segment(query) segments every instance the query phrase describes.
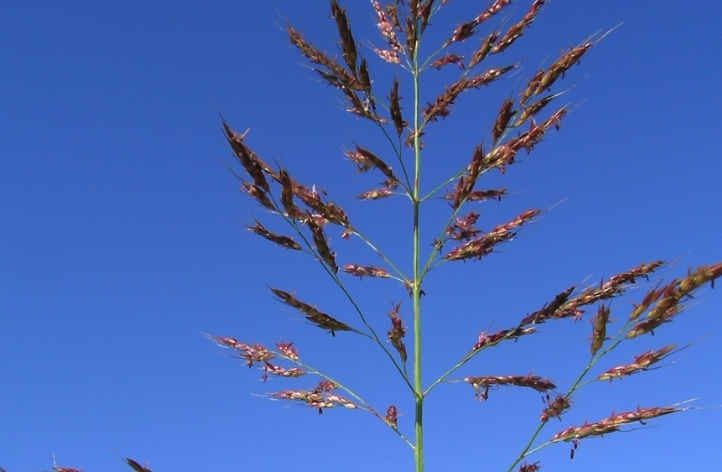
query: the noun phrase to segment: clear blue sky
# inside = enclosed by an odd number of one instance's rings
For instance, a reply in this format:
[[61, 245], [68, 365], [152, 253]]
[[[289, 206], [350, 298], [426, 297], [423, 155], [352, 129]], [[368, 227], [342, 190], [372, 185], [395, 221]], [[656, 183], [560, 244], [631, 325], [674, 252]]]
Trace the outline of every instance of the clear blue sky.
[[[279, 249], [245, 230], [255, 216], [274, 229], [282, 229], [238, 191], [238, 183], [225, 166], [236, 165], [220, 129], [219, 112], [239, 131], [251, 128], [246, 142], [267, 160], [281, 164], [301, 181], [322, 188], [404, 268], [409, 268], [410, 216], [403, 200], [356, 202], [353, 196], [376, 185], [378, 175], [358, 175], [341, 151], [354, 144], [382, 146], [373, 127], [344, 112], [341, 98], [314, 77], [282, 32], [287, 19], [318, 46], [334, 51], [335, 26], [325, 2], [63, 2], [5, 2], [0, 17], [0, 321], [0, 466], [11, 472], [49, 471], [54, 454], [60, 466], [107, 472], [128, 470], [121, 457], [147, 461], [154, 472], [277, 470], [413, 470], [407, 446], [368, 413], [335, 410], [319, 416], [312, 410], [251, 395], [314, 385], [313, 379], [259, 381], [260, 371], [249, 371], [203, 337], [202, 332], [265, 343], [291, 339], [308, 362], [347, 382], [381, 410], [392, 402], [401, 408], [400, 427], [410, 433], [413, 416], [406, 389], [372, 344], [343, 332], [331, 338], [270, 297], [265, 283], [290, 291], [348, 322], [357, 322], [339, 294], [311, 259]], [[466, 164], [476, 143], [487, 137], [500, 103], [535, 70], [593, 33], [625, 23], [589, 52], [556, 88], [575, 85], [561, 101], [575, 107], [561, 128], [503, 176], [493, 173], [478, 188], [508, 187], [510, 199], [480, 205], [484, 230], [533, 207], [548, 210], [516, 240], [480, 262], [449, 264], [431, 274], [425, 300], [427, 377], [429, 381], [469, 350], [479, 331], [507, 328], [570, 285], [596, 281], [655, 258], [674, 261], [662, 274], [681, 277], [688, 267], [722, 260], [721, 149], [722, 8], [718, 2], [592, 1], [554, 0], [509, 52], [489, 62], [497, 66], [523, 59], [524, 70], [483, 90], [464, 94], [448, 119], [429, 128], [424, 185], [430, 189], [442, 174]], [[673, 342], [697, 344], [672, 357], [668, 367], [611, 384], [584, 387], [561, 423], [550, 425], [544, 438], [570, 425], [642, 406], [662, 406], [693, 398], [701, 409], [656, 420], [641, 430], [582, 442], [573, 462], [564, 443], [538, 454], [545, 470], [713, 470], [719, 467], [722, 409], [722, 383], [718, 373], [722, 355], [722, 291], [706, 289], [691, 309], [656, 334], [622, 346], [604, 365], [627, 364], [635, 354]], [[427, 470], [503, 470], [531, 434], [543, 405], [537, 393], [508, 388], [492, 392], [488, 403], [476, 403], [469, 385], [448, 383], [428, 397]], [[567, 386], [588, 359], [589, 324], [560, 322], [541, 325], [542, 335], [508, 344], [469, 365], [459, 375], [536, 373]], [[383, 331], [391, 301], [403, 301], [401, 313], [410, 323], [410, 301], [395, 281], [348, 280]], [[444, 40], [458, 23], [476, 15], [486, 2], [451, 1], [434, 21], [429, 41]], [[346, 2], [358, 42], [383, 44], [374, 27], [368, 1]], [[379, 263], [358, 243], [330, 234], [341, 263]], [[459, 74], [454, 67], [430, 72], [425, 98], [430, 101]], [[388, 83], [390, 70], [362, 44], [378, 83]], [[527, 9], [529, 3], [520, 1], [491, 25], [508, 25]], [[433, 203], [425, 223], [437, 225], [447, 206]], [[613, 318], [624, 319], [630, 304], [624, 298], [613, 303]]]

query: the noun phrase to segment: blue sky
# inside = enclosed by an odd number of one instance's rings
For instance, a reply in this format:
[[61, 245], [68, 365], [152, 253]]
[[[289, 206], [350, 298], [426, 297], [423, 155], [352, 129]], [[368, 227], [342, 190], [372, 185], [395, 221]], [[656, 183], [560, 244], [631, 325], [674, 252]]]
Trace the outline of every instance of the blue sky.
[[[306, 361], [347, 383], [380, 409], [398, 404], [401, 428], [412, 433], [413, 413], [406, 389], [374, 345], [343, 332], [331, 338], [270, 297], [265, 283], [287, 290], [346, 321], [357, 323], [341, 296], [312, 259], [278, 248], [243, 229], [256, 217], [277, 231], [284, 228], [238, 191], [238, 182], [225, 166], [236, 166], [220, 127], [219, 112], [240, 132], [250, 127], [246, 143], [267, 160], [286, 167], [299, 181], [322, 188], [405, 269], [410, 267], [411, 218], [403, 199], [358, 203], [353, 196], [376, 185], [377, 175], [358, 175], [342, 153], [355, 143], [383, 149], [374, 127], [344, 112], [341, 98], [317, 80], [282, 32], [287, 19], [319, 47], [334, 51], [335, 26], [325, 2], [216, 2], [202, 5], [197, 2], [10, 2], [3, 6], [0, 63], [0, 466], [11, 472], [47, 471], [53, 464], [92, 471], [127, 471], [120, 458], [132, 457], [158, 472], [205, 470], [412, 470], [411, 454], [403, 442], [368, 413], [332, 410], [321, 416], [308, 408], [266, 400], [268, 392], [314, 386], [314, 379], [258, 381], [261, 376], [204, 338], [202, 332], [255, 342], [293, 341]], [[572, 284], [584, 285], [654, 259], [672, 261], [662, 274], [673, 279], [691, 267], [720, 261], [722, 145], [719, 79], [722, 74], [722, 7], [706, 0], [685, 8], [677, 2], [553, 0], [511, 50], [490, 62], [491, 66], [524, 61], [516, 75], [461, 97], [449, 118], [428, 128], [424, 187], [467, 164], [474, 146], [488, 135], [500, 103], [538, 68], [555, 60], [561, 49], [625, 22], [584, 57], [554, 89], [573, 86], [561, 101], [574, 107], [560, 129], [502, 175], [491, 173], [478, 188], [508, 187], [510, 198], [477, 206], [486, 230], [530, 208], [544, 209], [543, 216], [516, 239], [480, 262], [447, 264], [430, 275], [425, 310], [427, 377], [430, 382], [470, 348], [479, 332], [507, 328]], [[545, 434], [641, 406], [663, 406], [693, 398], [700, 409], [656, 420], [638, 431], [584, 441], [571, 461], [567, 443], [546, 449], [537, 456], [546, 470], [711, 470], [719, 461], [722, 384], [719, 378], [722, 295], [708, 287], [675, 322], [614, 352], [604, 366], [628, 363], [636, 354], [671, 343], [693, 344], [661, 369], [608, 385], [595, 384], [581, 390], [563, 423], [550, 425]], [[509, 388], [491, 392], [489, 402], [475, 402], [470, 386], [450, 382], [428, 397], [427, 470], [503, 470], [531, 434], [543, 405], [538, 394]], [[456, 376], [536, 373], [568, 386], [588, 359], [587, 322], [542, 324], [541, 335], [506, 345], [473, 362]], [[410, 301], [395, 281], [347, 280], [382, 331], [391, 302], [402, 302], [401, 313], [410, 324]], [[368, 44], [382, 45], [367, 1], [344, 2], [377, 83], [388, 84], [394, 70], [373, 56]], [[474, 3], [454, 0], [434, 19], [427, 44], [444, 40], [457, 24], [479, 13]], [[379, 263], [358, 241], [344, 242], [333, 232], [330, 241], [341, 263]], [[459, 75], [454, 67], [429, 72], [423, 99], [431, 101]], [[425, 215], [429, 242], [448, 213], [447, 204], [431, 202]], [[506, 27], [528, 9], [522, 1], [489, 25]], [[624, 319], [630, 302], [618, 299], [611, 318]], [[399, 70], [403, 97], [411, 97], [409, 77]], [[647, 286], [630, 292], [630, 300], [640, 300]]]

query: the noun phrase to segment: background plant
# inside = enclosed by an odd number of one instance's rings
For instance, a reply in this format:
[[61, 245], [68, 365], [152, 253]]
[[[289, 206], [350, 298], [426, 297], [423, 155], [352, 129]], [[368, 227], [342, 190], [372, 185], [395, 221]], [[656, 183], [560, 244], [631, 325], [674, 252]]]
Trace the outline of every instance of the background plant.
[[[347, 210], [356, 204], [340, 197], [365, 190], [362, 179], [318, 178], [319, 168], [353, 177], [353, 168], [339, 162], [340, 143], [373, 138], [310, 73], [298, 68], [298, 53], [273, 23], [282, 23], [272, 5], [227, 3], [216, 8], [186, 5], [170, 10], [152, 4], [38, 9], [36, 3], [19, 3], [6, 10], [3, 102], [2, 181], [0, 299], [1, 465], [9, 471], [48, 468], [53, 451], [59, 462], [88, 470], [124, 469], [109, 448], [150, 463], [153, 470], [224, 469], [231, 463], [274, 471], [298, 465], [298, 458], [332, 470], [344, 460], [366, 470], [378, 462], [408, 464], [408, 455], [366, 415], [331, 414], [310, 418], [305, 406], [278, 411], [281, 405], [241, 393], [273, 391], [233, 362], [208, 362], [210, 348], [197, 332], [229, 333], [264, 341], [304, 337], [311, 331], [270, 297], [258, 297], [265, 281], [282, 282], [315, 297], [314, 288], [269, 262], [288, 258], [288, 251], [275, 251], [237, 222], [252, 223], [251, 207], [212, 158], [228, 155], [227, 143], [218, 130], [215, 100], [233, 125], [253, 127], [250, 142], [264, 157], [286, 164], [305, 182], [321, 181]], [[623, 2], [551, 2], [518, 48], [506, 52], [533, 69], [595, 30], [626, 22], [587, 57], [570, 81], [584, 80], [564, 97], [582, 107], [567, 118], [562, 135], [548, 140], [522, 166], [511, 167], [504, 183], [518, 192], [501, 205], [487, 207], [484, 217], [504, 219], [535, 205], [545, 209], [568, 198], [499, 255], [468, 269], [471, 282], [483, 284], [491, 277], [505, 281], [483, 297], [485, 312], [472, 311], [459, 297], [451, 301], [455, 316], [429, 331], [456, 341], [478, 333], [480, 316], [493, 328], [570, 283], [611, 274], [642, 260], [685, 255], [673, 275], [716, 258], [718, 149], [715, 48], [722, 43], [714, 26], [716, 4], [701, 1], [694, 9]], [[712, 466], [716, 427], [715, 414], [670, 415], [654, 430], [588, 442], [574, 460], [552, 449], [543, 459], [546, 468], [608, 469], [609, 454], [631, 468], [654, 468], [655, 463], [702, 470]], [[512, 402], [520, 416], [536, 420], [538, 396], [510, 389], [492, 395], [495, 408], [481, 408], [458, 388], [442, 388], [427, 417], [443, 435], [429, 440], [429, 462], [466, 470], [482, 456], [490, 468], [527, 425], [512, 422], [506, 435], [478, 442], [480, 427], [507, 421]], [[609, 414], [608, 403], [625, 404], [633, 394], [666, 403], [701, 395], [701, 404], [716, 404], [720, 385], [712, 367], [719, 354], [709, 340], [685, 351], [679, 363], [609, 388], [588, 391], [567, 415], [570, 421]], [[526, 342], [556, 369], [566, 369], [585, 348], [588, 325], [567, 323]], [[461, 101], [443, 126], [454, 125], [456, 140], [443, 142], [444, 155], [466, 156], [478, 137], [459, 128], [491, 123], [498, 104], [486, 106]], [[332, 47], [335, 26], [324, 1], [310, 8], [304, 3], [278, 5], [283, 14], [320, 45]], [[720, 298], [701, 296], [706, 303], [683, 322], [648, 339], [650, 347], [715, 331]], [[346, 4], [361, 38], [376, 38], [366, 2]], [[458, 18], [474, 14], [464, 2], [450, 2], [433, 27], [450, 32]], [[317, 337], [302, 345], [305, 356], [322, 356], [336, 338]], [[508, 97], [511, 82], [484, 91], [489, 102]], [[456, 354], [437, 351], [429, 369], [444, 369]], [[512, 371], [516, 344], [498, 348]], [[313, 177], [293, 163], [299, 156], [314, 166]], [[379, 380], [360, 363], [355, 366], [359, 379]], [[395, 384], [388, 382], [375, 391], [393, 400]], [[390, 302], [379, 296], [377, 312], [384, 318]], [[614, 446], [633, 435], [636, 449]], [[319, 449], [318, 439], [330, 437], [334, 444]], [[334, 370], [336, 359], [325, 359], [324, 366]], [[694, 440], [680, 432], [696, 430]], [[307, 257], [296, 260], [309, 269]], [[655, 456], [639, 453], [654, 448]]]

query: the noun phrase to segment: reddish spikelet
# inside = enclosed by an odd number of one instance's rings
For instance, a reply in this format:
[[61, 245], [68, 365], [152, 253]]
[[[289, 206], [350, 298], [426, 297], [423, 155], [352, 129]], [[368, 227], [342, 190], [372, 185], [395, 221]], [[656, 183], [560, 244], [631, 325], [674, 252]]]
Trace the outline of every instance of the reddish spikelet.
[[357, 75], [357, 49], [346, 14], [345, 9], [341, 8], [336, 0], [331, 0], [331, 8], [332, 14], [336, 22], [341, 42], [342, 54], [347, 65], [352, 74]]
[[535, 0], [532, 4], [529, 10], [522, 20], [509, 28], [509, 29], [494, 47], [491, 52], [493, 54], [497, 54], [502, 52], [505, 50], [523, 34], [524, 29], [530, 26], [534, 19], [541, 9], [546, 0]]
[[66, 468], [54, 466], [53, 469], [54, 471], [59, 472], [83, 472], [83, 470], [81, 469]]
[[415, 20], [410, 17], [406, 19], [405, 30], [407, 51], [408, 57], [413, 57], [416, 51], [416, 47], [418, 36], [417, 24]]
[[392, 5], [387, 6], [385, 12], [378, 1], [372, 0], [372, 4], [377, 15], [376, 24], [382, 36], [386, 41], [391, 49], [396, 55], [398, 61], [398, 54], [404, 49], [396, 34], [396, 30], [401, 30], [400, 24], [398, 18], [396, 7]]
[[495, 386], [507, 385], [531, 388], [537, 391], [544, 393], [556, 389], [556, 385], [547, 379], [537, 376], [528, 375], [526, 376], [493, 376], [471, 377], [467, 377], [463, 380], [470, 384], [477, 392], [477, 399], [482, 400], [488, 399], [488, 391], [490, 387]]
[[271, 398], [279, 399], [299, 401], [306, 403], [309, 406], [318, 410], [320, 415], [324, 409], [329, 409], [339, 405], [349, 409], [356, 409], [359, 407], [352, 402], [338, 395], [329, 392], [336, 388], [328, 389], [328, 385], [321, 386], [325, 382], [331, 385], [335, 385], [328, 381], [322, 381], [319, 385], [310, 391], [298, 390], [290, 390], [274, 393]]
[[683, 311], [684, 307], [679, 304], [675, 304], [657, 318], [648, 318], [637, 323], [625, 336], [628, 340], [648, 333], [653, 333], [654, 330], [666, 322], [672, 321], [674, 317]]
[[276, 343], [278, 349], [283, 355], [289, 359], [296, 361], [300, 358], [297, 350], [291, 346], [294, 344], [291, 342], [282, 342]]
[[620, 426], [634, 422], [638, 422], [643, 423], [648, 420], [654, 418], [686, 410], [686, 408], [668, 407], [654, 407], [650, 408], [639, 408], [635, 411], [631, 411], [613, 415], [598, 422], [589, 424], [587, 423], [581, 426], [573, 426], [562, 431], [554, 435], [550, 442], [566, 441], [567, 442], [576, 441], [587, 437], [600, 436], [618, 431]]
[[473, 239], [481, 233], [481, 230], [475, 228], [474, 226], [481, 215], [472, 210], [470, 213], [465, 216], [456, 218], [455, 222], [447, 228], [446, 233], [449, 239], [459, 241], [467, 241]]
[[592, 341], [590, 350], [593, 357], [601, 348], [605, 340], [607, 340], [606, 333], [606, 326], [609, 321], [610, 311], [611, 313], [609, 306], [601, 305], [598, 310], [597, 315], [590, 321], [593, 326]]
[[480, 144], [474, 148], [474, 153], [471, 157], [471, 161], [465, 175], [460, 176], [453, 194], [454, 200], [451, 204], [451, 207], [455, 210], [460, 207], [463, 202], [466, 201], [469, 196], [474, 190], [474, 188], [481, 172], [481, 168], [484, 157], [484, 149], [482, 144]]
[[504, 74], [518, 66], [516, 65], [512, 65], [501, 68], [492, 68], [483, 73], [472, 78], [462, 78], [448, 87], [444, 93], [438, 96], [434, 104], [429, 103], [427, 108], [423, 110], [424, 122], [435, 121], [440, 117], [443, 118], [451, 114], [449, 107], [454, 104], [457, 97], [463, 92], [472, 88], [479, 88], [487, 85], [496, 80]]
[[500, 68], [493, 68], [488, 70], [484, 73], [475, 77], [471, 78], [469, 81], [469, 88], [479, 88], [485, 86], [501, 77], [503, 75], [518, 66], [517, 64], [513, 64]]
[[499, 168], [503, 174], [507, 166], [514, 163], [516, 155], [519, 150], [524, 149], [529, 152], [533, 149], [535, 145], [542, 141], [547, 131], [552, 127], [559, 128], [559, 123], [567, 112], [564, 107], [556, 112], [541, 124], [537, 125], [532, 121], [529, 131], [509, 140], [503, 144], [495, 148], [485, 156], [482, 165], [482, 171], [494, 168]]
[[403, 322], [399, 316], [399, 312], [401, 303], [397, 303], [394, 307], [388, 314], [392, 323], [392, 328], [387, 333], [389, 341], [399, 354], [401, 359], [404, 364], [407, 360], [407, 353], [405, 345], [403, 341], [406, 331], [406, 327], [403, 326]]
[[492, 131], [492, 144], [496, 144], [499, 139], [506, 130], [510, 120], [517, 113], [512, 108], [514, 104], [514, 99], [506, 99], [503, 103], [500, 109]]
[[484, 256], [492, 252], [494, 247], [498, 244], [513, 239], [517, 233], [516, 229], [529, 221], [539, 214], [541, 210], [527, 210], [511, 221], [496, 227], [488, 233], [473, 239], [460, 246], [453, 248], [444, 258], [449, 261], [462, 260], [473, 258], [480, 259]]
[[568, 308], [563, 308], [576, 287], [573, 286], [558, 294], [552, 301], [547, 304], [540, 310], [533, 313], [522, 320], [521, 327], [530, 324], [540, 324], [544, 322], [548, 319], [556, 319], [570, 317], [576, 317], [578, 314], [578, 310], [571, 310]]
[[373, 109], [375, 109], [375, 104], [372, 99], [371, 80], [366, 59], [362, 59], [358, 75], [363, 88], [363, 90]]
[[476, 351], [493, 346], [504, 340], [511, 339], [517, 340], [520, 336], [535, 333], [537, 328], [532, 327], [522, 328], [516, 327], [518, 328], [509, 329], [500, 331], [494, 334], [488, 334], [482, 331], [479, 335], [477, 343], [472, 347], [472, 351]]
[[267, 230], [261, 223], [256, 220], [254, 220], [256, 224], [255, 226], [247, 226], [247, 229], [281, 246], [288, 248], [288, 249], [301, 250], [301, 246], [292, 239], [292, 238], [274, 233]]
[[300, 311], [306, 317], [308, 321], [322, 329], [328, 330], [334, 337], [336, 331], [354, 331], [351, 327], [326, 314], [319, 311], [314, 307], [299, 300], [290, 293], [271, 287], [271, 291], [277, 296], [280, 301]]
[[229, 127], [227, 123], [222, 122], [226, 135], [227, 139], [231, 145], [235, 155], [241, 164], [254, 181], [256, 187], [265, 192], [270, 192], [270, 187], [264, 176], [264, 170], [256, 155], [243, 143], [243, 136], [238, 134]]
[[362, 278], [365, 276], [379, 278], [390, 278], [390, 275], [385, 269], [376, 267], [372, 265], [370, 266], [360, 266], [356, 264], [348, 264], [343, 267], [344, 272], [348, 274]]
[[388, 63], [395, 64], [400, 64], [401, 62], [399, 55], [396, 51], [392, 50], [373, 48], [373, 51], [383, 60]]
[[611, 277], [605, 282], [601, 282], [597, 287], [590, 287], [586, 289], [567, 304], [569, 305], [582, 306], [591, 304], [616, 297], [624, 293], [629, 286], [635, 284], [638, 279], [643, 278], [648, 279], [649, 275], [664, 265], [664, 261], [655, 261], [649, 264], [643, 263], [630, 270]]
[[402, 117], [401, 113], [400, 98], [398, 90], [399, 84], [398, 80], [395, 77], [394, 82], [390, 95], [388, 98], [390, 103], [390, 107], [389, 109], [392, 121], [394, 124], [398, 136], [400, 137], [404, 129], [407, 125], [406, 121]]
[[213, 339], [219, 346], [231, 348], [240, 352], [239, 356], [247, 361], [245, 364], [252, 368], [254, 362], [263, 363], [267, 362], [273, 359], [276, 356], [262, 345], [258, 344], [251, 345], [239, 342], [235, 338], [223, 337], [216, 337], [211, 339]]
[[677, 344], [671, 344], [658, 350], [651, 350], [635, 357], [635, 361], [629, 364], [614, 367], [603, 373], [597, 378], [600, 380], [607, 380], [611, 381], [616, 378], [621, 378], [625, 376], [629, 376], [648, 369], [654, 364], [670, 355], [677, 346]]
[[571, 407], [569, 399], [565, 396], [559, 395], [552, 401], [548, 395], [546, 399], [548, 407], [544, 409], [539, 421], [546, 422], [551, 418], [559, 418], [561, 422], [561, 415]]
[[539, 100], [524, 107], [524, 108], [514, 124], [514, 126], [519, 126], [529, 119], [535, 116], [540, 112], [554, 99], [558, 97], [565, 92], [560, 92], [560, 93], [549, 95]]
[[457, 27], [449, 40], [444, 43], [443, 48], [455, 42], [463, 41], [474, 35], [475, 33], [474, 29], [483, 22], [500, 12], [503, 8], [511, 4], [511, 0], [496, 0], [485, 10], [471, 21], [466, 23], [464, 23]]
[[309, 213], [306, 223], [311, 231], [314, 243], [319, 254], [327, 265], [334, 273], [338, 273], [338, 267], [335, 261], [335, 253], [331, 251], [322, 224], [318, 222]]
[[537, 88], [533, 91], [536, 93], [549, 89], [559, 77], [564, 77], [566, 71], [574, 65], [579, 63], [582, 56], [595, 44], [591, 42], [586, 42], [578, 46], [570, 49], [566, 52], [563, 52], [561, 57], [550, 66], [544, 73], [540, 79]]
[[249, 184], [248, 182], [242, 181], [241, 191], [245, 191], [248, 195], [255, 199], [263, 206], [273, 211], [277, 211], [276, 207], [273, 204], [265, 192], [261, 188], [254, 184]]
[[454, 64], [458, 64], [459, 68], [463, 70], [465, 65], [461, 62], [465, 57], [456, 54], [448, 53], [445, 56], [434, 61], [430, 65], [438, 70], [447, 65]]
[[393, 404], [387, 410], [387, 412], [384, 418], [387, 424], [389, 424], [392, 428], [396, 429], [398, 424], [398, 410]]
[[297, 367], [286, 369], [282, 367], [266, 362], [263, 368], [264, 374], [263, 379], [264, 383], [267, 379], [269, 374], [281, 377], [290, 378], [296, 378], [305, 375], [306, 373], [304, 370]]
[[137, 462], [132, 459], [128, 458], [125, 459], [126, 463], [133, 468], [134, 471], [139, 472], [152, 472], [149, 468], [148, 470], [147, 464], [147, 462], [145, 466], [142, 466]]
[[418, 11], [418, 16], [421, 20], [421, 32], [423, 33], [427, 26], [432, 11], [432, 7], [435, 0], [426, 0], [420, 7]]
[[631, 320], [635, 320], [649, 308], [651, 304], [658, 300], [664, 293], [668, 286], [664, 286], [660, 288], [654, 288], [649, 291], [645, 296], [640, 304], [634, 304], [634, 308], [629, 318]]
[[469, 87], [469, 79], [465, 78], [461, 78], [456, 82], [446, 89], [444, 93], [437, 98], [434, 104], [429, 103], [427, 108], [423, 110], [424, 119], [426, 122], [433, 121], [437, 121], [438, 117], [444, 118], [450, 114], [449, 107], [453, 105], [458, 95]]
[[287, 33], [292, 44], [298, 48], [303, 55], [313, 63], [321, 65], [327, 68], [331, 72], [318, 71], [322, 78], [335, 87], [343, 90], [345, 88], [356, 91], [361, 91], [363, 88], [359, 80], [350, 73], [336, 61], [330, 58], [324, 53], [305, 40], [299, 32], [289, 25], [287, 27]]
[[[659, 299], [656, 304], [648, 313], [645, 320], [639, 322], [626, 334], [626, 338], [633, 338], [651, 332], [662, 324], [670, 321], [684, 309], [680, 302], [692, 296], [692, 292], [709, 282], [714, 288], [714, 280], [722, 275], [722, 262], [712, 265], [699, 267], [695, 271], [689, 270], [688, 276], [678, 281], [673, 281], [666, 286], [661, 288], [657, 291], [648, 293], [645, 299], [654, 300]], [[635, 308], [633, 315], [639, 316], [646, 308], [643, 301], [643, 310], [639, 307]]]
[[373, 161], [368, 158], [362, 153], [357, 150], [345, 150], [344, 152], [351, 162], [356, 164], [358, 172], [364, 173], [371, 169], [375, 167]]
[[361, 157], [361, 162], [363, 162], [366, 168], [366, 163], [370, 163], [374, 167], [381, 171], [386, 177], [395, 183], [399, 181], [398, 180], [391, 169], [386, 163], [371, 152], [359, 146], [356, 146], [356, 151]]
[[535, 74], [529, 81], [527, 87], [522, 93], [520, 99], [520, 103], [523, 105], [533, 96], [536, 94], [539, 87], [539, 84], [545, 71], [543, 70], [538, 70]]
[[469, 70], [485, 59], [491, 51], [500, 35], [499, 31], [492, 31], [483, 41], [479, 48], [473, 53], [468, 65]]
[[584, 312], [580, 307], [616, 297], [624, 293], [629, 286], [635, 283], [640, 278], [644, 278], [664, 265], [664, 261], [655, 261], [648, 264], [644, 263], [626, 272], [614, 276], [605, 282], [603, 281], [597, 286], [593, 286], [584, 290], [578, 295], [570, 299], [569, 298], [575, 287], [571, 287], [557, 296], [554, 301], [540, 311], [533, 313], [522, 320], [522, 326], [534, 323], [542, 323], [548, 319], [573, 318], [580, 319]]
[[[506, 195], [506, 188], [497, 190], [493, 189], [489, 190], [473, 190], [466, 196], [466, 201], [484, 201], [490, 199], [499, 200]], [[455, 193], [447, 193], [444, 197], [444, 199], [449, 200], [455, 200]]]
[[281, 201], [287, 216], [290, 218], [297, 219], [299, 211], [293, 203], [293, 183], [289, 175], [285, 169], [282, 169], [279, 174], [280, 178], [280, 182], [282, 186]]
[[[351, 226], [345, 211], [340, 207], [331, 202], [323, 201], [318, 191], [316, 191], [315, 186], [310, 190], [302, 185], [296, 182], [291, 179], [291, 183], [292, 193], [308, 207], [316, 213], [310, 216], [322, 223], [331, 223], [348, 228]], [[308, 213], [297, 212], [296, 218], [305, 222], [309, 217]]]
[[518, 470], [518, 472], [536, 472], [540, 470], [541, 466], [537, 465], [541, 462], [538, 461], [536, 463], [530, 464], [526, 463], [522, 464]]
[[392, 189], [384, 188], [370, 190], [359, 194], [356, 198], [360, 200], [375, 200], [388, 197], [393, 195]]

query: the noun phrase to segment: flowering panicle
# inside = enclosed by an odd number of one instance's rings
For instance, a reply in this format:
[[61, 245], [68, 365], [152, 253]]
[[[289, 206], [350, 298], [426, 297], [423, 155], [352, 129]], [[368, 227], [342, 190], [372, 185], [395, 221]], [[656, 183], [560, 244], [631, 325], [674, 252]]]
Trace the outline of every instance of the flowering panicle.
[[356, 331], [347, 325], [324, 313], [319, 311], [314, 307], [297, 299], [296, 297], [289, 293], [272, 287], [271, 291], [277, 296], [279, 300], [288, 305], [299, 310], [313, 324], [323, 329], [327, 329], [334, 337], [336, 331]]
[[634, 374], [648, 369], [652, 366], [672, 353], [678, 344], [674, 343], [660, 349], [648, 351], [638, 356], [635, 356], [635, 361], [629, 364], [614, 367], [599, 375], [598, 379], [611, 381], [616, 378], [620, 378]]
[[488, 399], [488, 392], [490, 387], [495, 386], [508, 385], [531, 388], [539, 392], [544, 393], [556, 389], [556, 385], [548, 379], [538, 376], [526, 375], [528, 376], [493, 376], [467, 377], [463, 380], [470, 384], [477, 392], [477, 399], [482, 400]]

